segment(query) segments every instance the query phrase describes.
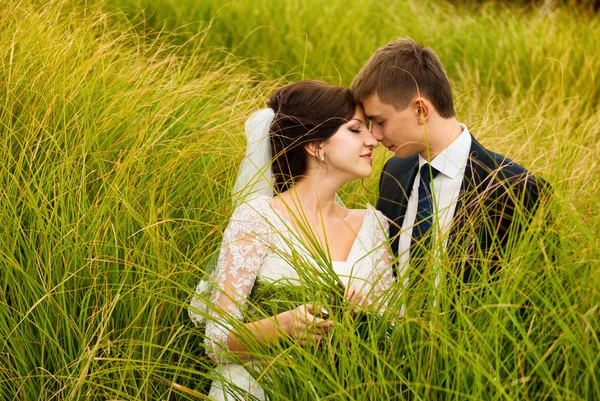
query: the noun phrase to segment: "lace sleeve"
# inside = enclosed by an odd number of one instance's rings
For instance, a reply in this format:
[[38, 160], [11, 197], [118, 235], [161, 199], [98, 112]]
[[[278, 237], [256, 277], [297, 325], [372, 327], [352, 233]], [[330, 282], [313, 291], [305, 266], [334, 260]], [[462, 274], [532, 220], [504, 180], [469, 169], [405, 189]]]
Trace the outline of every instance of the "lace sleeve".
[[248, 297], [253, 287], [263, 259], [267, 250], [267, 244], [268, 224], [252, 204], [243, 204], [236, 209], [223, 235], [222, 245], [216, 269], [213, 275], [213, 287], [206, 322], [205, 336], [206, 352], [211, 359], [216, 360], [219, 350], [227, 349], [228, 335], [232, 328], [232, 319], [241, 320], [245, 309]]
[[381, 297], [392, 285], [394, 280], [393, 276], [392, 261], [388, 240], [388, 236], [389, 224], [387, 219], [380, 211], [376, 211], [375, 216], [376, 220], [375, 229], [373, 233], [373, 240], [374, 258], [375, 262], [372, 274], [373, 290], [373, 296], [377, 299]]

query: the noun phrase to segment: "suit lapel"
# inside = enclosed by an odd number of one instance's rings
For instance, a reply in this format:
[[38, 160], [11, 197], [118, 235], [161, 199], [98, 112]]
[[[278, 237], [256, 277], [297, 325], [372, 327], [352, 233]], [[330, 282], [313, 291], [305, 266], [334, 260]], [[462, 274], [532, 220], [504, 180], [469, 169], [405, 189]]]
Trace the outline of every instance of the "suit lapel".
[[455, 215], [457, 217], [451, 233], [453, 236], [464, 224], [464, 215], [470, 213], [472, 199], [477, 196], [477, 191], [488, 177], [490, 173], [495, 167], [493, 161], [489, 155], [487, 150], [472, 137], [471, 149], [470, 150], [456, 208]]
[[[479, 234], [472, 229], [478, 226], [478, 221], [482, 218], [481, 211], [486, 209], [487, 198], [481, 195], [486, 191], [491, 174], [497, 167], [495, 161], [488, 151], [472, 137], [472, 143], [453, 220], [448, 239], [448, 251], [457, 260], [466, 255], [477, 255], [477, 238]], [[458, 273], [462, 276], [463, 281], [468, 282], [471, 272], [471, 264], [467, 262]]]
[[404, 219], [408, 203], [409, 198], [412, 190], [414, 181], [418, 170], [418, 161], [415, 165], [408, 169], [398, 178], [399, 182], [400, 190], [395, 192], [393, 196], [393, 202], [398, 205], [398, 207], [395, 222], [401, 227]]
[[[418, 157], [416, 162], [408, 168], [404, 169], [397, 178], [399, 188], [392, 194], [392, 201], [395, 206], [395, 211], [393, 221], [389, 228], [389, 234], [392, 241], [391, 246], [393, 254], [397, 256], [399, 243], [400, 234], [407, 208], [408, 202], [416, 175], [418, 170]], [[397, 262], [392, 266], [394, 278], [397, 274], [398, 266], [397, 267]]]
[[382, 172], [380, 184], [380, 196], [377, 205], [377, 209], [383, 212], [385, 216], [389, 218], [391, 222], [389, 229], [392, 251], [396, 256], [398, 252], [399, 234], [401, 230], [414, 180], [418, 169], [418, 156], [413, 156], [405, 159], [391, 158]]

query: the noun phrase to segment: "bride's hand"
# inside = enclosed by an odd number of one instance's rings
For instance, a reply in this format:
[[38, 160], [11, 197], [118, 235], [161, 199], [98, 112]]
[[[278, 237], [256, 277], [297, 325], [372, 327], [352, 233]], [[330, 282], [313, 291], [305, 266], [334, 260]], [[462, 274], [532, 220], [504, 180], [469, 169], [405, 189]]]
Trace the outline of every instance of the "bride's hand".
[[368, 310], [372, 303], [369, 297], [364, 294], [364, 292], [353, 284], [349, 287], [347, 287], [344, 295], [347, 301], [347, 305], [353, 314], [354, 315], [361, 311]]
[[292, 310], [284, 312], [280, 314], [281, 326], [288, 335], [299, 342], [301, 345], [312, 344], [319, 344], [323, 335], [329, 332], [333, 323], [331, 320], [327, 320], [314, 316], [313, 304], [304, 304]]

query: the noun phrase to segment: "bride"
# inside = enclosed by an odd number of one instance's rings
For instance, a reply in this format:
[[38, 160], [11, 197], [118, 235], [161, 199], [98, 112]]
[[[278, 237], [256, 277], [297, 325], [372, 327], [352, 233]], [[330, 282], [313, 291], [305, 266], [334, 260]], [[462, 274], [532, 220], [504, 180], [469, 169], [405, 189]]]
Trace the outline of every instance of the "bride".
[[[239, 361], [253, 358], [247, 341], [249, 334], [253, 341], [268, 346], [286, 337], [303, 345], [319, 343], [333, 325], [321, 308], [308, 304], [259, 320], [243, 323], [243, 315], [248, 305], [248, 298], [255, 284], [298, 279], [300, 275], [292, 262], [282, 255], [295, 252], [317, 263], [318, 255], [326, 255], [333, 270], [320, 273], [322, 279], [329, 274], [336, 274], [346, 288], [345, 297], [350, 306], [371, 305], [394, 282], [387, 242], [388, 223], [381, 213], [369, 205], [364, 209], [347, 209], [337, 200], [336, 191], [344, 184], [355, 179], [369, 177], [372, 173], [372, 152], [378, 143], [369, 130], [362, 107], [355, 103], [348, 89], [329, 85], [319, 81], [302, 81], [281, 87], [269, 100], [267, 109], [254, 113], [246, 124], [248, 147], [235, 188], [239, 202], [224, 233], [217, 265], [209, 283], [204, 279], [198, 286], [190, 310], [190, 316], [196, 324], [205, 324], [205, 341], [208, 355], [218, 364], [217, 371], [225, 379], [213, 381], [209, 395], [217, 400], [246, 399], [248, 393], [259, 399], [265, 399], [264, 391]], [[234, 326], [228, 316], [241, 322]]]

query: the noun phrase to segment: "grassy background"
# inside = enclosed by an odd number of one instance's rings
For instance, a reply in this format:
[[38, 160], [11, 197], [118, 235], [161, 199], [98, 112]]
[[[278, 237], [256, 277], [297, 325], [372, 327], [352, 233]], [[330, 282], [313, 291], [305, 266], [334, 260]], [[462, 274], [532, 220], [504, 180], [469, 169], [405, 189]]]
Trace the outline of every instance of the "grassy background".
[[[453, 84], [458, 115], [483, 144], [508, 156], [552, 182], [557, 194], [556, 229], [563, 243], [557, 261], [536, 262], [523, 242], [498, 287], [459, 314], [458, 324], [446, 317], [407, 319], [393, 335], [394, 353], [367, 363], [371, 387], [364, 391], [344, 392], [341, 378], [331, 377], [314, 391], [334, 399], [382, 399], [398, 397], [413, 399], [600, 399], [599, 281], [599, 119], [600, 23], [596, 16], [571, 8], [535, 9], [491, 3], [457, 6], [442, 2], [336, 1], [325, 4], [314, 0], [233, 2], [178, 0], [114, 0], [60, 1], [9, 0], [0, 3], [0, 221], [0, 399], [202, 399], [207, 361], [200, 348], [200, 336], [190, 327], [184, 306], [231, 212], [229, 198], [238, 163], [244, 153], [243, 122], [283, 82], [315, 77], [346, 86], [370, 54], [380, 45], [403, 35], [431, 45], [445, 64]], [[373, 178], [346, 186], [344, 198], [351, 206], [376, 201], [377, 173]], [[314, 393], [292, 395], [286, 383], [311, 372], [311, 362], [298, 363], [295, 375], [282, 373], [275, 388], [289, 399], [314, 399]], [[389, 153], [380, 147], [375, 163], [378, 172]], [[531, 305], [526, 315], [515, 312], [514, 305]], [[343, 379], [361, 383], [364, 371]]]

